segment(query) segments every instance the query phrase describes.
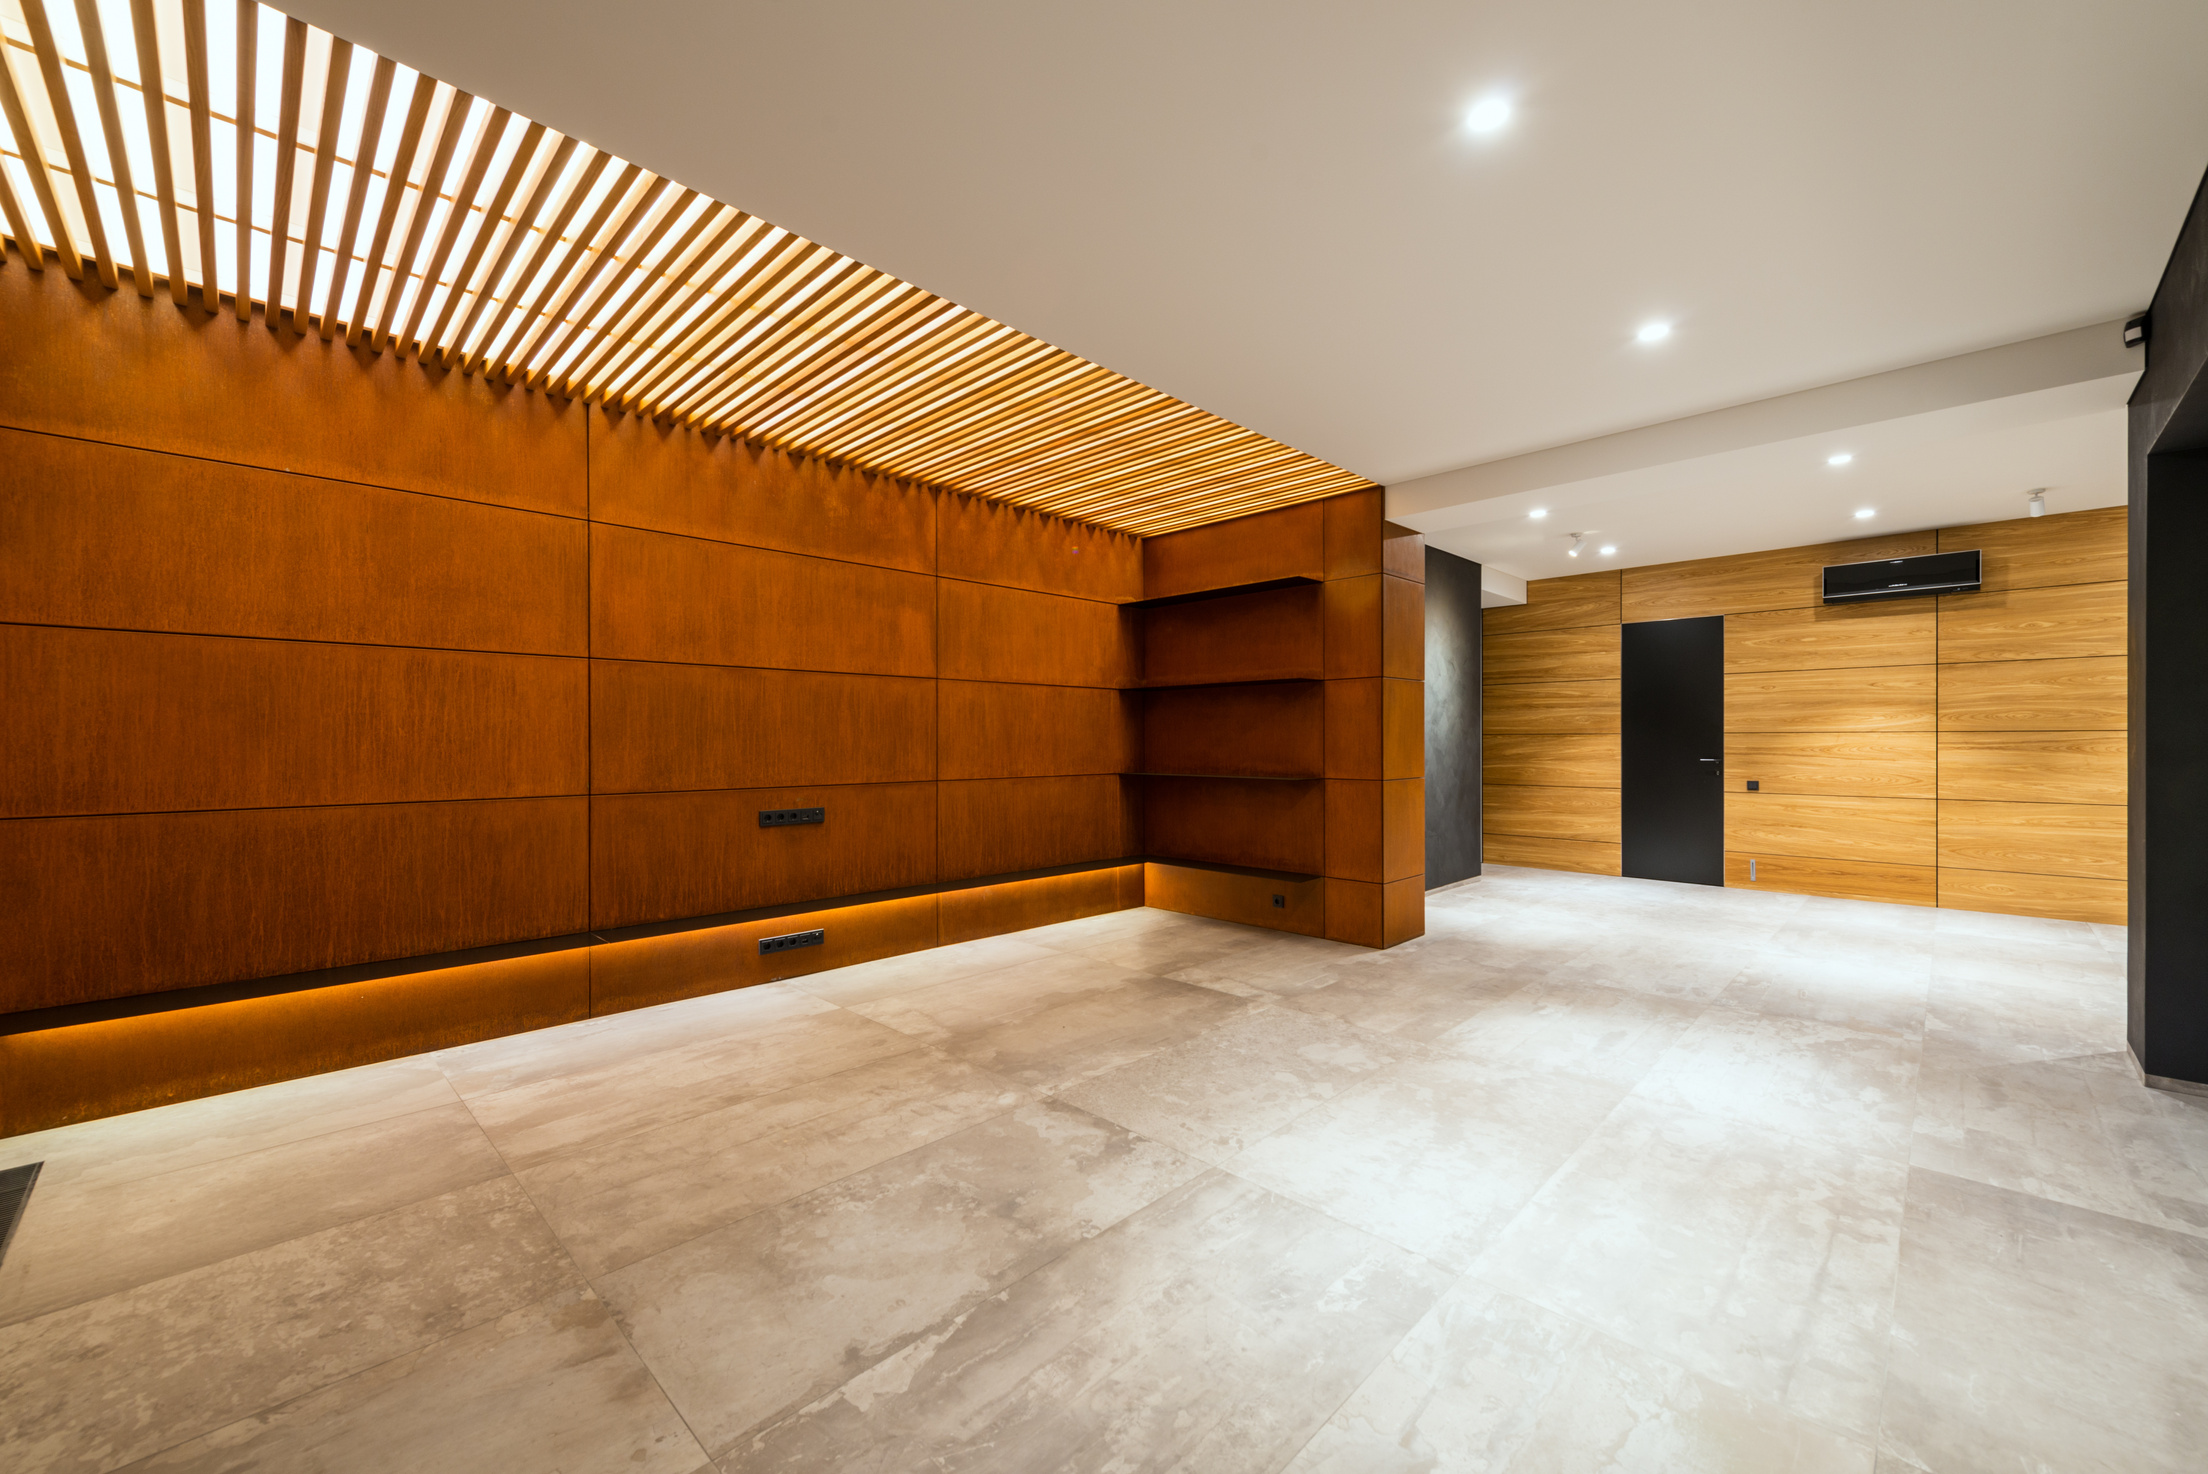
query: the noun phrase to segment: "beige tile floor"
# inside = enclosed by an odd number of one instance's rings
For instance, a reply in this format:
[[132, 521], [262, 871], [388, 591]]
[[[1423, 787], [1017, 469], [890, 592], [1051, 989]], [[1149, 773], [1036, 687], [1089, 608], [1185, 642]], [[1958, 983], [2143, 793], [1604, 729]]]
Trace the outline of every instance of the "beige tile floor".
[[506, 1471], [1002, 1470], [1375, 1471], [2152, 1471], [2208, 1468], [2208, 1102], [2144, 1090], [2124, 1058], [2121, 930], [1500, 868], [1430, 897], [1428, 936], [1384, 955], [1144, 909], [2, 1142], [0, 1164], [47, 1163], [0, 1282], [0, 1467], [7, 1470]]

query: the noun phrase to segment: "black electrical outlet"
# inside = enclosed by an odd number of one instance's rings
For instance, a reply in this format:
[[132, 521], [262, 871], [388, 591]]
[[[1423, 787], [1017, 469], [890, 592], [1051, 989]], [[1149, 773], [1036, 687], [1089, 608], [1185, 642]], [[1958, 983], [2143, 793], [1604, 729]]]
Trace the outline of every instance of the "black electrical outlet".
[[779, 809], [757, 811], [760, 828], [824, 823], [825, 809], [820, 807], [807, 808]]
[[1285, 905], [1285, 895], [1275, 894], [1271, 897], [1273, 907], [1284, 909]]
[[1746, 785], [1746, 791], [1754, 792], [1759, 790], [1759, 780], [1747, 780]]
[[815, 929], [807, 931], [778, 936], [761, 938], [758, 945], [760, 955], [806, 947], [819, 946], [824, 943], [824, 929]]

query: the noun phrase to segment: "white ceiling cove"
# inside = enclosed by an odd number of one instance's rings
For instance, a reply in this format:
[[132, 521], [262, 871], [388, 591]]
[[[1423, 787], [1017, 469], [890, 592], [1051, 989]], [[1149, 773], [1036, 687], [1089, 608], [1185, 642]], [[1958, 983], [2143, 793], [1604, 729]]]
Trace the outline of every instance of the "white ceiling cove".
[[[1385, 484], [2119, 318], [2145, 304], [2208, 155], [2208, 7], [2197, 0], [1862, 0], [1850, 4], [1415, 3], [885, 3], [603, 5], [575, 0], [292, 0], [297, 14], [1072, 351]], [[1517, 104], [1512, 127], [1479, 141], [1457, 126], [1468, 102], [1498, 90]], [[1658, 317], [1678, 324], [1663, 344], [1634, 343], [1635, 326]]]

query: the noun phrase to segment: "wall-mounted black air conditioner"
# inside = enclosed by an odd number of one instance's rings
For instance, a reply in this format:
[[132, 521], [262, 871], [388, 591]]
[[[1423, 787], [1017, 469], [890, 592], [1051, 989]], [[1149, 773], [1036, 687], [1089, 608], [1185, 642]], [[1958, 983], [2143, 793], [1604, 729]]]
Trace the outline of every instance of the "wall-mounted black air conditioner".
[[1981, 552], [1973, 550], [1828, 566], [1823, 571], [1823, 603], [1862, 602], [1881, 599], [1979, 591], [1981, 580]]

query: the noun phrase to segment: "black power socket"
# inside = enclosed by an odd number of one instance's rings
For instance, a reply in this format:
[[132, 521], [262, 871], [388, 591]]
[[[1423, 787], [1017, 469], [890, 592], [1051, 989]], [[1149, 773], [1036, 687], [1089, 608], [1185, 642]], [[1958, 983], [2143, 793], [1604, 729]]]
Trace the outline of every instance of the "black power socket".
[[760, 827], [775, 827], [824, 823], [825, 809], [820, 807], [807, 808], [779, 809], [758, 811], [758, 822]]
[[1271, 897], [1273, 907], [1284, 909], [1285, 905], [1285, 895], [1275, 894]]
[[764, 955], [799, 948], [824, 945], [824, 929], [815, 929], [807, 931], [778, 936], [761, 938], [758, 945], [760, 954]]

